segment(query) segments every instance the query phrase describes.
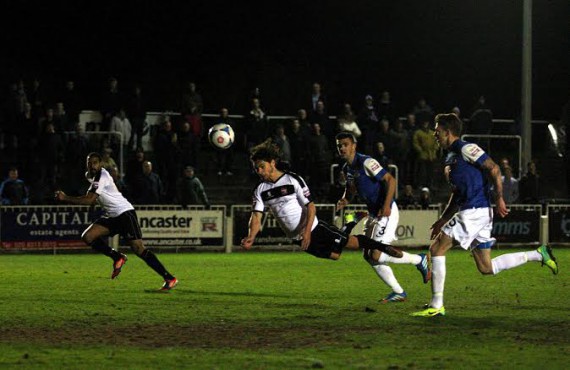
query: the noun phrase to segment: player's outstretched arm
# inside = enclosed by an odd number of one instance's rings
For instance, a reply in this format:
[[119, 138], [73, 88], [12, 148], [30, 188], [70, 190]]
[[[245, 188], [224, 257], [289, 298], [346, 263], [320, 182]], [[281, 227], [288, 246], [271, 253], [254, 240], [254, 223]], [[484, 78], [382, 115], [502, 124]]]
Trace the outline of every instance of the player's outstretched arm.
[[62, 191], [61, 190], [57, 190], [54, 195], [55, 199], [59, 201], [73, 204], [82, 205], [94, 205], [97, 199], [97, 194], [93, 192], [89, 192], [85, 195], [76, 197], [74, 196], [69, 196]]
[[241, 245], [244, 249], [249, 250], [253, 244], [257, 234], [260, 230], [261, 226], [261, 219], [263, 214], [260, 212], [252, 212], [250, 217], [249, 224], [249, 231], [248, 235], [241, 240]]

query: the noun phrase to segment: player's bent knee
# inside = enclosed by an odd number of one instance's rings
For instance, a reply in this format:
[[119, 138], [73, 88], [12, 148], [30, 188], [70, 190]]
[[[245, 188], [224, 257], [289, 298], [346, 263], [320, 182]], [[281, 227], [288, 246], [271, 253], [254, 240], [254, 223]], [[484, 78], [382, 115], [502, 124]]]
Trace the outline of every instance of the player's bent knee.
[[340, 259], [341, 254], [335, 253], [334, 252], [330, 254], [329, 259], [333, 260], [337, 260]]
[[481, 266], [477, 268], [482, 275], [493, 275], [493, 272], [492, 267]]

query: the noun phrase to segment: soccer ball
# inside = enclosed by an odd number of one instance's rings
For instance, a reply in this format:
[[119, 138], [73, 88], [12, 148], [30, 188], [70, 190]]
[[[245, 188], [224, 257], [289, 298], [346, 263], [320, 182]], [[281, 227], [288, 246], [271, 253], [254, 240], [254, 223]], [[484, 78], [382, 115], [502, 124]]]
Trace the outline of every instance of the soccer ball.
[[224, 123], [220, 123], [211, 127], [208, 132], [208, 137], [211, 144], [215, 147], [219, 149], [226, 149], [230, 147], [234, 142], [235, 136], [234, 131], [230, 125]]

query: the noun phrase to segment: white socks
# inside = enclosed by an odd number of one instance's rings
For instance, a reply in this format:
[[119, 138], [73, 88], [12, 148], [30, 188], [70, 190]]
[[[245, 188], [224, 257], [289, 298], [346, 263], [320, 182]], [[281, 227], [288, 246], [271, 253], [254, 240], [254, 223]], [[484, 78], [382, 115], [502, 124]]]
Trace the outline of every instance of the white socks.
[[495, 275], [502, 271], [514, 268], [526, 263], [530, 261], [541, 261], [542, 259], [541, 255], [538, 251], [534, 250], [534, 251], [521, 252], [513, 253], [509, 253], [498, 256], [492, 259], [492, 264], [493, 274]]
[[446, 256], [436, 256], [431, 258], [432, 262], [432, 298], [430, 306], [437, 309], [443, 307], [443, 298], [444, 286], [446, 274]]
[[411, 264], [416, 265], [420, 263], [421, 261], [421, 257], [417, 254], [411, 254], [406, 252], [402, 252], [403, 256], [400, 258], [391, 257], [385, 253], [381, 253], [378, 262], [383, 264], [387, 263], [404, 264]]
[[404, 292], [403, 288], [401, 287], [394, 274], [392, 268], [384, 264], [379, 264], [377, 265], [372, 265], [372, 267], [378, 276], [391, 288], [394, 293], [400, 293]]

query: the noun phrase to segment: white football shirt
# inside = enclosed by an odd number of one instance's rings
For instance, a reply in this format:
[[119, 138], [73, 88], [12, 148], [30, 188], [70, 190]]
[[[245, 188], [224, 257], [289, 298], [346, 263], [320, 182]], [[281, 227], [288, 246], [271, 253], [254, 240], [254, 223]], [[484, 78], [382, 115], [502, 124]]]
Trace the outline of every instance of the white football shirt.
[[[257, 212], [264, 212], [266, 205], [270, 210], [279, 223], [281, 228], [287, 236], [293, 239], [300, 239], [303, 229], [302, 225], [306, 224], [307, 210], [307, 205], [312, 202], [309, 188], [301, 177], [294, 173], [286, 172], [274, 183], [264, 181], [260, 182], [254, 190], [252, 211]], [[316, 216], [310, 230], [312, 230], [317, 226], [318, 220]]]
[[92, 184], [87, 191], [96, 193], [98, 196], [97, 201], [109, 217], [116, 217], [125, 212], [134, 209], [132, 205], [122, 194], [117, 188], [113, 179], [106, 169], [102, 168], [100, 172], [96, 174], [95, 178], [87, 180]]

